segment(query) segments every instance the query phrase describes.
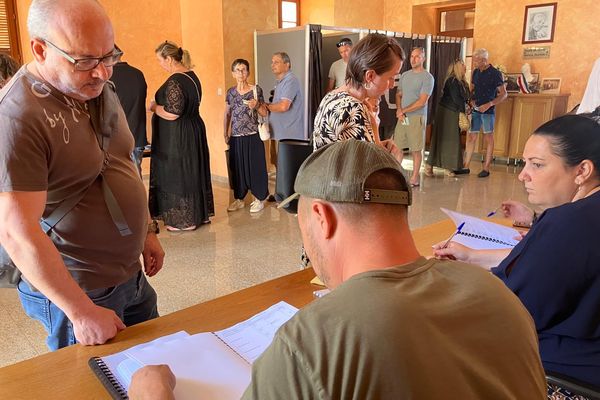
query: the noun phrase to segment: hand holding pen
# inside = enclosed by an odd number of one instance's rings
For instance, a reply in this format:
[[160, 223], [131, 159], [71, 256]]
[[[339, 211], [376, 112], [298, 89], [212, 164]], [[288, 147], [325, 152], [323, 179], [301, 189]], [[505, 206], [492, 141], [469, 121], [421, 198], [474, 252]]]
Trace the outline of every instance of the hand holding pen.
[[465, 222], [462, 222], [457, 228], [456, 232], [453, 233], [444, 244], [441, 248], [443, 249], [447, 247], [453, 238], [458, 234], [460, 234], [461, 231], [465, 224]]

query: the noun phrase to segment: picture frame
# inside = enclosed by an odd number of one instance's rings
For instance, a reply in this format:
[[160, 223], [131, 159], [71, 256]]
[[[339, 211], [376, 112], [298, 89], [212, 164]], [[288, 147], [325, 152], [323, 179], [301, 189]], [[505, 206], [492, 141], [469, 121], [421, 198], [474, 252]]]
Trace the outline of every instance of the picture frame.
[[525, 7], [522, 41], [523, 44], [542, 43], [546, 43], [553, 42], [556, 19], [557, 3], [549, 3], [533, 5], [529, 5]]
[[559, 94], [560, 92], [561, 82], [561, 78], [542, 78], [540, 85], [540, 92], [546, 94]]
[[505, 74], [506, 82], [506, 88], [507, 92], [512, 93], [516, 93], [520, 92], [519, 86], [517, 81], [520, 76], [522, 76], [522, 73], [507, 73]]

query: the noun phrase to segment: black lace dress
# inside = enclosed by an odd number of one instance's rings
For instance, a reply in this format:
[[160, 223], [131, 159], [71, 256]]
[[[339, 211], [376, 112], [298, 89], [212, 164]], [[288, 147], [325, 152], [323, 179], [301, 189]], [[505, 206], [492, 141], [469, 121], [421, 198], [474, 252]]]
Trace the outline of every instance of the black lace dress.
[[150, 175], [149, 206], [152, 217], [163, 220], [165, 224], [181, 229], [198, 226], [209, 221], [209, 217], [214, 216], [214, 206], [209, 159], [209, 153], [205, 126], [199, 114], [199, 107], [202, 93], [200, 81], [193, 71], [183, 73], [175, 73], [159, 88], [155, 95], [155, 99], [158, 105], [162, 105], [167, 112], [179, 115], [178, 119], [169, 121], [154, 114], [152, 120], [152, 145]]

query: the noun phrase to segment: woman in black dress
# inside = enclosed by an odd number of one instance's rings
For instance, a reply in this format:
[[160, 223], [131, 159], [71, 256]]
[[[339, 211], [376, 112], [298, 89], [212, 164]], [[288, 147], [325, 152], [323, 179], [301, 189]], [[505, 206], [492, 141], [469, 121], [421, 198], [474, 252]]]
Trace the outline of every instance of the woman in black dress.
[[156, 54], [159, 64], [171, 75], [155, 94], [155, 100], [150, 102], [149, 110], [154, 113], [152, 120], [152, 145], [150, 175], [149, 207], [152, 217], [164, 220], [167, 231], [193, 230], [202, 224], [209, 223], [209, 217], [214, 216], [214, 203], [212, 190], [208, 147], [205, 126], [199, 114], [199, 107], [202, 93], [200, 81], [193, 71], [189, 53], [172, 42], [166, 41], [157, 47]]
[[426, 176], [434, 176], [433, 166], [444, 168], [448, 176], [454, 176], [454, 171], [462, 170], [463, 162], [459, 122], [459, 113], [466, 111], [466, 105], [469, 99], [469, 91], [465, 76], [466, 68], [462, 60], [455, 60], [448, 68], [441, 99], [437, 109], [432, 130], [431, 142], [429, 154], [425, 167]]

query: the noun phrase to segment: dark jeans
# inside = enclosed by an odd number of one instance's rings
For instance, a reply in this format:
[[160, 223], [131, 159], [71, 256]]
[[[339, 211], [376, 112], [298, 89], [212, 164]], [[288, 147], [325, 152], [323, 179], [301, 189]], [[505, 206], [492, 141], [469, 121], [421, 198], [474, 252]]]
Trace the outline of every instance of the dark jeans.
[[[92, 301], [97, 305], [114, 310], [124, 323], [129, 326], [158, 317], [156, 292], [147, 281], [142, 271], [127, 281], [114, 287], [90, 290], [86, 292]], [[21, 280], [18, 285], [18, 293], [24, 310], [28, 316], [41, 322], [48, 334], [46, 341], [49, 349], [53, 351], [76, 343], [72, 323], [63, 312], [40, 292], [33, 291], [25, 281]]]
[[137, 167], [141, 178], [142, 175], [141, 166], [142, 159], [143, 157], [144, 147], [135, 147], [131, 155], [132, 160], [133, 160]]

